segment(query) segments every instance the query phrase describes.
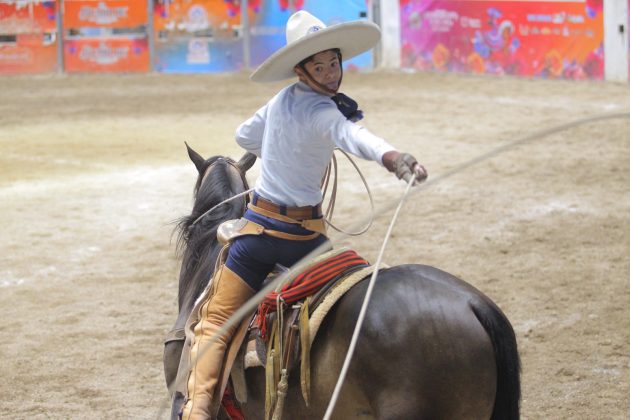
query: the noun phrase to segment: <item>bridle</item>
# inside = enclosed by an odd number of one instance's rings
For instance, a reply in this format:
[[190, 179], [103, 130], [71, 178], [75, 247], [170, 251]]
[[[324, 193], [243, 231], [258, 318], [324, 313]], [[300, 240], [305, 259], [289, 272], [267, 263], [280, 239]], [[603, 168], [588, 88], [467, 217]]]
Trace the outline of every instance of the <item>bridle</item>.
[[247, 195], [255, 189], [253, 188], [248, 188], [248, 184], [245, 175], [239, 166], [232, 159], [228, 158], [219, 157], [205, 169], [199, 185], [198, 190], [202, 186], [212, 167], [219, 163], [226, 163], [232, 166], [239, 174], [246, 190], [231, 197], [215, 205], [195, 219], [190, 225], [189, 229], [191, 228], [205, 216], [217, 208], [224, 204], [245, 196], [244, 207], [246, 208], [249, 201], [249, 195]]

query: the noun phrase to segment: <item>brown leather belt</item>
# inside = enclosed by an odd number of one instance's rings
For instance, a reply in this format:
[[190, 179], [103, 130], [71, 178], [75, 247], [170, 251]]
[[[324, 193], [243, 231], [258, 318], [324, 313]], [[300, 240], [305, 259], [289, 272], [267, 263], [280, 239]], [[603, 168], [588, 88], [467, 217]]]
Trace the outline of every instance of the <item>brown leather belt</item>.
[[321, 203], [315, 206], [291, 207], [276, 204], [262, 197], [254, 192], [251, 198], [251, 204], [268, 211], [282, 215], [299, 221], [313, 219], [322, 218]]

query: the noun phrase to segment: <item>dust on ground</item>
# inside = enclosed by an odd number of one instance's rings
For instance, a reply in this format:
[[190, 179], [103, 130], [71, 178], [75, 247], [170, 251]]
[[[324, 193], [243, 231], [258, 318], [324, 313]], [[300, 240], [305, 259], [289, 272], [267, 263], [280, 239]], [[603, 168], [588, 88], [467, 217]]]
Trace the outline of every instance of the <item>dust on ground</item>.
[[[3, 223], [0, 244], [0, 356], [2, 363], [0, 418], [166, 418], [167, 396], [162, 373], [162, 339], [175, 321], [178, 268], [172, 222], [189, 211], [196, 172], [185, 153], [184, 140], [206, 156], [220, 154], [238, 157], [241, 152], [232, 140], [235, 128], [283, 85], [253, 85], [245, 75], [113, 75], [0, 77], [0, 215]], [[517, 333], [523, 365], [523, 419], [623, 419], [630, 413], [630, 116], [630, 88], [619, 84], [385, 72], [346, 75], [343, 90], [358, 101], [367, 115], [363, 124], [401, 149], [415, 154], [439, 182], [416, 191], [405, 206], [384, 259], [390, 264], [421, 263], [433, 265], [463, 278], [493, 298], [510, 318]], [[366, 199], [358, 177], [344, 164], [335, 222], [344, 227], [365, 216]], [[377, 209], [390, 208], [405, 187], [377, 164], [360, 162], [375, 197]], [[377, 217], [375, 226], [365, 236], [341, 241], [375, 260], [392, 211]], [[533, 139], [450, 176], [460, 165], [508, 143], [534, 135]], [[586, 122], [589, 117], [623, 113], [623, 117]]]

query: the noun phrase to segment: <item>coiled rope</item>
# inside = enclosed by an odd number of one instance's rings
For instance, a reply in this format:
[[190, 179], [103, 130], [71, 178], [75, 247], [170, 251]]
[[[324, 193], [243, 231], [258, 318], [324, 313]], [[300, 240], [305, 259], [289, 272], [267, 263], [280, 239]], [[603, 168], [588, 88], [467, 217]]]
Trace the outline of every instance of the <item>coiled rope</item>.
[[326, 196], [331, 175], [334, 171], [334, 180], [330, 198], [325, 214], [325, 220], [328, 226], [339, 232], [348, 236], [358, 236], [366, 232], [372, 226], [375, 215], [375, 209], [373, 197], [368, 184], [362, 172], [349, 154], [342, 149], [336, 148], [335, 151], [340, 151], [348, 160], [352, 164], [360, 178], [366, 190], [370, 203], [370, 216], [364, 226], [355, 232], [349, 232], [335, 226], [332, 222], [334, 212], [334, 208], [336, 203], [338, 177], [337, 176], [337, 160], [334, 154], [325, 174], [322, 189], [323, 197], [327, 197]]

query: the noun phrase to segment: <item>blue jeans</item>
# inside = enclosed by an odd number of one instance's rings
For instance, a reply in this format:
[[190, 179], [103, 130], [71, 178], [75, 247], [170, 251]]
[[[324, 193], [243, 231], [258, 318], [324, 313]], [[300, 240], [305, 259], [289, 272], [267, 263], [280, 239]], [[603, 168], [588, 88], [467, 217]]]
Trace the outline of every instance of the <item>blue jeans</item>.
[[[246, 235], [237, 238], [232, 242], [225, 265], [238, 275], [251, 287], [256, 291], [260, 290], [263, 282], [267, 276], [273, 269], [276, 263], [290, 267], [323, 243], [329, 241], [326, 236], [320, 235], [311, 240], [297, 241], [272, 237], [264, 235]], [[263, 216], [248, 209], [244, 217], [267, 228], [295, 235], [309, 235], [314, 233], [298, 225], [283, 222], [272, 218]]]

